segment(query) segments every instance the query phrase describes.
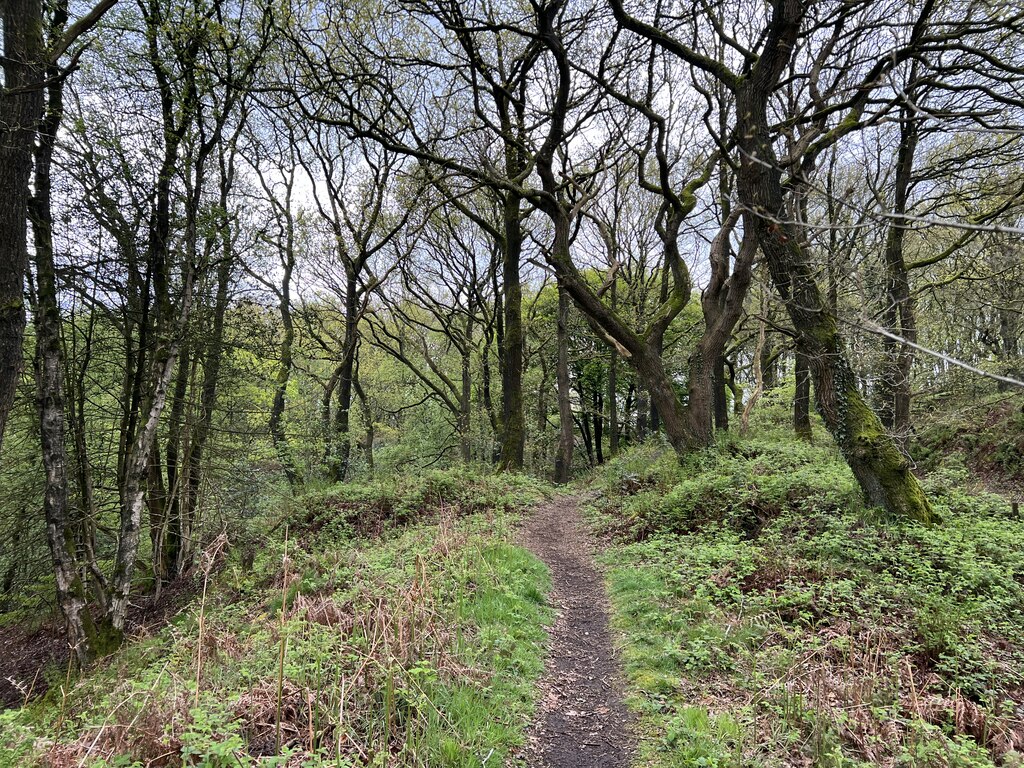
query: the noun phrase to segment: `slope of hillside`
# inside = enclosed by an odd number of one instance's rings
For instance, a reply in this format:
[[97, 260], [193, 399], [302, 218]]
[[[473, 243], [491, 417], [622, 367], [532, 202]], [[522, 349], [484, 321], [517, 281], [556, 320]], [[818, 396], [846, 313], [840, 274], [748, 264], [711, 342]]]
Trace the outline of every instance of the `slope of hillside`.
[[302, 498], [277, 524], [266, 522], [248, 542], [221, 538], [211, 544], [194, 578], [197, 597], [161, 630], [136, 636], [119, 652], [76, 680], [57, 668], [46, 671], [55, 682], [46, 696], [0, 714], [0, 765], [105, 766], [369, 765], [446, 766], [500, 765], [508, 750], [520, 742], [533, 705], [533, 684], [543, 668], [546, 568], [511, 539], [517, 513], [544, 493], [536, 482], [514, 476], [495, 478], [461, 470], [387, 484], [348, 486]]

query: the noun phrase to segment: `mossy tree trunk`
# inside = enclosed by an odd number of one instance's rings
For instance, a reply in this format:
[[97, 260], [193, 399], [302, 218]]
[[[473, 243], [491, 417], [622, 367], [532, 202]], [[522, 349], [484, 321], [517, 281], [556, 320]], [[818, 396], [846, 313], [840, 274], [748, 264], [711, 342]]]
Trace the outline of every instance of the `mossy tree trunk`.
[[[779, 163], [772, 145], [767, 119], [770, 88], [785, 64], [770, 78], [752, 76], [738, 89], [737, 102], [739, 148], [741, 160], [737, 183], [741, 201], [755, 216], [758, 241], [772, 277], [796, 331], [798, 348], [806, 357], [814, 383], [818, 410], [863, 490], [868, 503], [926, 523], [933, 519], [932, 509], [906, 458], [865, 400], [858, 387], [838, 329], [836, 316], [817, 283], [816, 271], [787, 216]], [[790, 7], [791, 16], [779, 25], [779, 49], [789, 51], [795, 44], [801, 13]]]

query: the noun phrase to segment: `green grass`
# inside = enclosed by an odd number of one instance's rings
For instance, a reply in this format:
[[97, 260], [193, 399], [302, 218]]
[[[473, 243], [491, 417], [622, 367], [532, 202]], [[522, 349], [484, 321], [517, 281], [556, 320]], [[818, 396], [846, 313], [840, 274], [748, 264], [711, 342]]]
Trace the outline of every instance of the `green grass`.
[[519, 477], [503, 478], [460, 472], [322, 492], [301, 501], [287, 514], [289, 538], [286, 560], [283, 524], [277, 537], [259, 547], [253, 567], [246, 569], [241, 546], [230, 548], [227, 560], [213, 576], [205, 604], [198, 600], [158, 634], [136, 640], [80, 678], [19, 710], [0, 713], [0, 766], [19, 766], [48, 761], [100, 766], [157, 764], [215, 766], [261, 765], [430, 766], [474, 767], [500, 765], [510, 749], [521, 741], [534, 704], [534, 684], [542, 669], [549, 580], [545, 565], [510, 540], [517, 512], [545, 491], [536, 483]]
[[932, 528], [885, 519], [862, 505], [850, 471], [830, 447], [808, 446], [776, 433], [768, 439], [731, 440], [682, 464], [656, 447], [641, 448], [612, 462], [597, 478], [602, 494], [589, 512], [595, 526], [613, 537], [606, 559], [615, 625], [621, 637], [632, 706], [638, 713], [642, 736], [637, 764], [649, 768], [699, 768], [735, 766], [911, 766], [947, 768], [1019, 764], [1024, 732], [1024, 522], [1010, 517], [1010, 506], [999, 496], [972, 491], [965, 476], [947, 471], [925, 480], [943, 524]]

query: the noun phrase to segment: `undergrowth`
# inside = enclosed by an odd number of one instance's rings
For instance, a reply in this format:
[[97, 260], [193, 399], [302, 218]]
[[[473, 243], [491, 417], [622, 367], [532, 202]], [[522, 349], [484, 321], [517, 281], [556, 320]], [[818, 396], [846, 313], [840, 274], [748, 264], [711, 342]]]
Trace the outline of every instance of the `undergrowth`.
[[912, 454], [922, 467], [930, 471], [966, 467], [988, 487], [1004, 492], [1020, 501], [1024, 501], [1024, 396], [1017, 392], [997, 392], [979, 396], [967, 403], [942, 402], [942, 407], [932, 407], [918, 420], [910, 447]]
[[933, 527], [888, 520], [864, 506], [850, 471], [834, 450], [771, 433], [770, 438], [732, 439], [681, 464], [660, 447], [640, 447], [605, 466], [595, 484], [600, 493], [590, 511], [594, 524], [609, 540], [608, 579], [631, 692], [641, 731], [639, 764], [651, 768], [724, 768], [728, 766], [911, 766], [946, 768], [1020, 765], [1024, 740], [1024, 526], [1002, 497], [971, 491], [966, 471], [947, 468], [924, 481], [943, 523]]
[[533, 682], [542, 670], [547, 571], [533, 555], [509, 542], [514, 514], [545, 492], [536, 482], [519, 476], [496, 477], [464, 469], [393, 481], [328, 489], [304, 497], [275, 521], [265, 521], [273, 536], [238, 543], [214, 541], [194, 578], [207, 582], [205, 594], [160, 632], [139, 638], [77, 680], [56, 681], [45, 698], [0, 714], [0, 766], [248, 766], [496, 766], [520, 740], [533, 705]]

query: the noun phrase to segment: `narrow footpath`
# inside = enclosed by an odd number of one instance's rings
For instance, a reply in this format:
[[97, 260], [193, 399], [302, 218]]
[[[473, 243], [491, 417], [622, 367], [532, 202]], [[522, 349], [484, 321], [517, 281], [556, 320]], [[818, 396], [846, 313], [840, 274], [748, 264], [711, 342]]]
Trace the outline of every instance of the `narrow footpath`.
[[608, 605], [603, 580], [593, 561], [594, 541], [585, 531], [579, 517], [578, 498], [563, 495], [538, 508], [522, 528], [522, 542], [550, 567], [553, 585], [550, 598], [557, 617], [549, 632], [549, 657], [541, 688], [541, 699], [536, 719], [528, 733], [528, 741], [520, 757], [529, 768], [627, 768], [632, 748], [628, 725], [629, 717], [624, 703], [622, 676], [609, 628]]

